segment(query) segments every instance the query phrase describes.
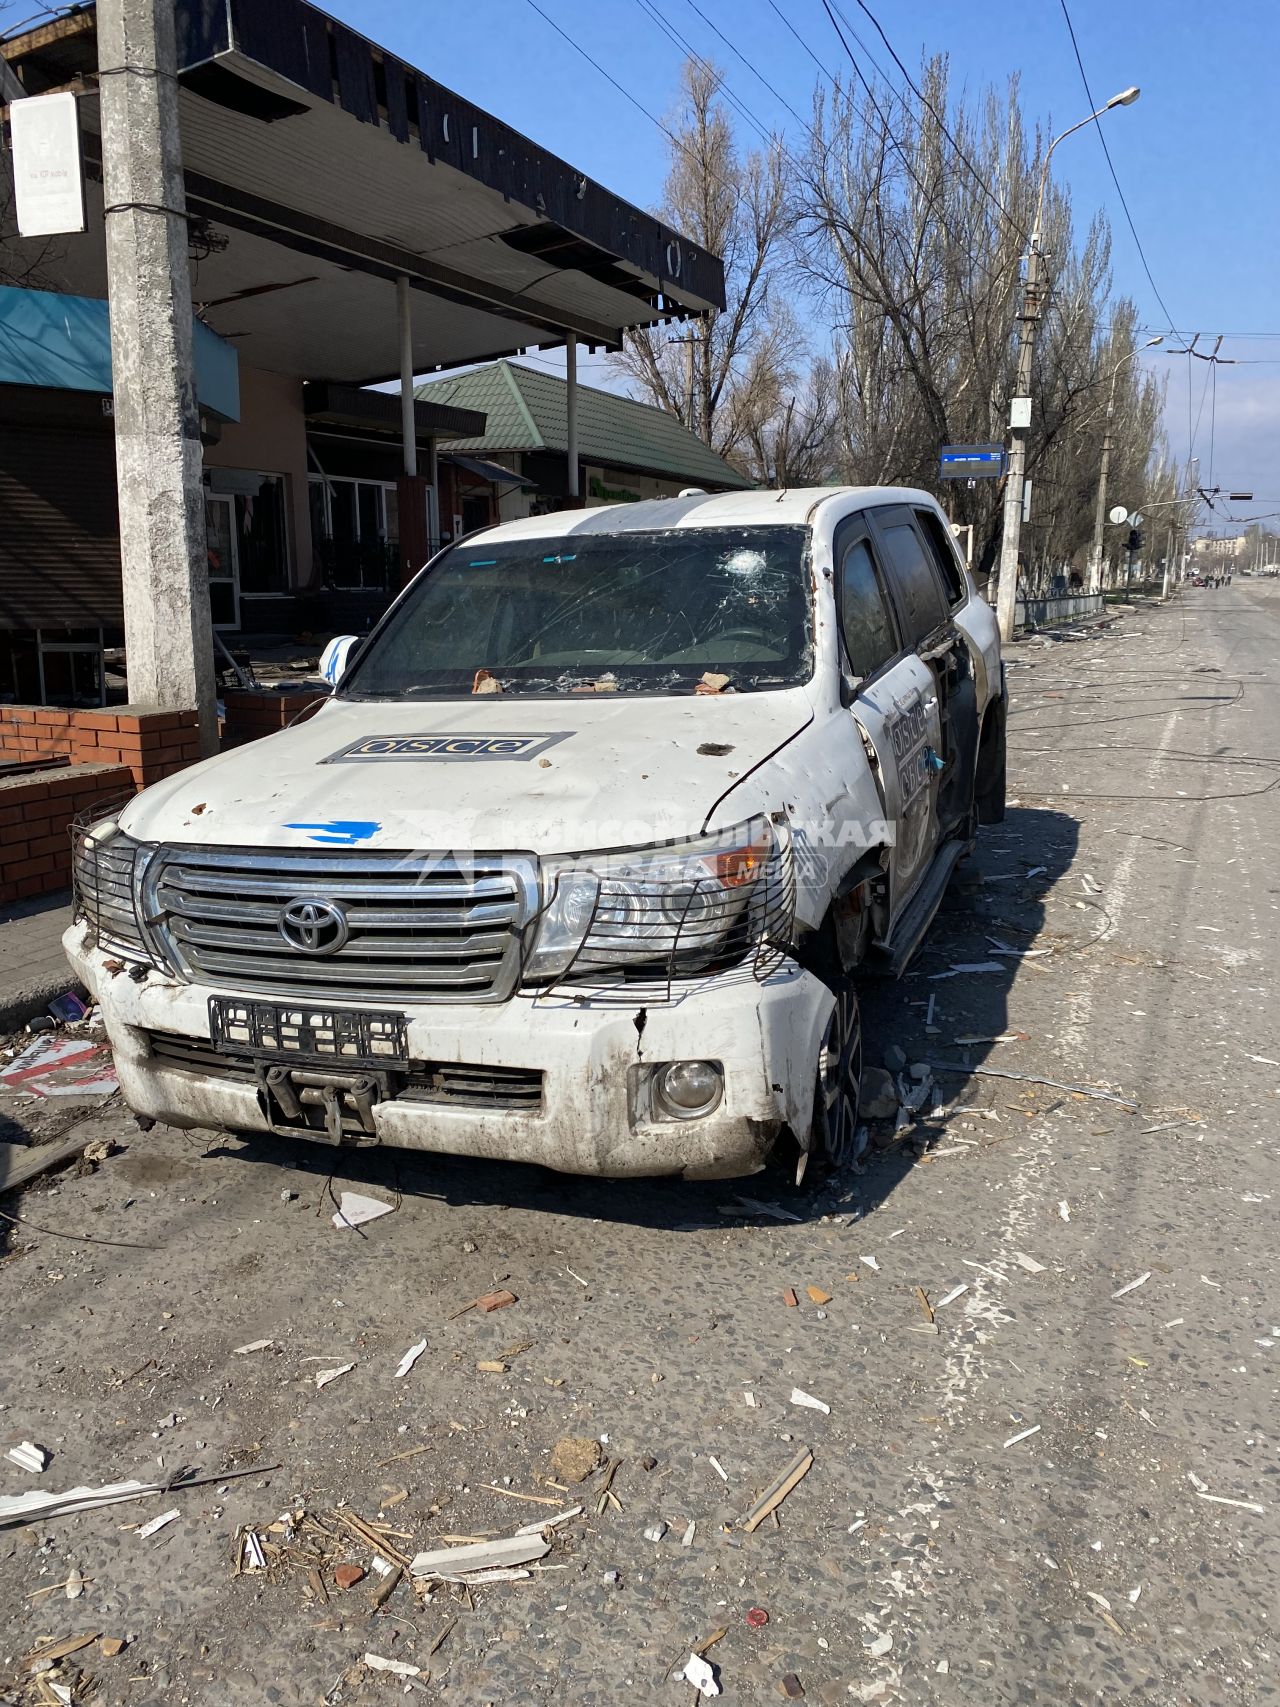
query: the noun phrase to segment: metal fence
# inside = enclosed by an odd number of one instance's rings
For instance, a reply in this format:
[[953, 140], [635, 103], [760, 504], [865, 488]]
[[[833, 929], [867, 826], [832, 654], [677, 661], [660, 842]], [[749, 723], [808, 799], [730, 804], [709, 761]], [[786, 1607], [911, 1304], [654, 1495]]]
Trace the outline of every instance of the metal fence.
[[1016, 604], [1016, 627], [1021, 628], [1033, 628], [1050, 627], [1078, 621], [1099, 615], [1103, 609], [1103, 594], [1077, 593], [1048, 597], [1032, 598], [1018, 597]]

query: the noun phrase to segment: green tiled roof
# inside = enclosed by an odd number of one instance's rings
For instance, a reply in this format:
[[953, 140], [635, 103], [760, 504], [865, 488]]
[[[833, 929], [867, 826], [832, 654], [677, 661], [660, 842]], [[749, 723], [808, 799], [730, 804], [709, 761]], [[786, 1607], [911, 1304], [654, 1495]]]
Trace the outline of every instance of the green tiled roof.
[[[605, 390], [579, 385], [578, 418], [579, 455], [583, 462], [667, 476], [709, 486], [747, 488], [753, 483], [728, 465], [677, 419], [657, 408]], [[447, 441], [450, 451], [484, 453], [545, 450], [564, 453], [567, 448], [566, 381], [503, 359], [461, 375], [428, 381], [415, 388], [417, 399], [484, 412], [488, 424], [483, 436]]]

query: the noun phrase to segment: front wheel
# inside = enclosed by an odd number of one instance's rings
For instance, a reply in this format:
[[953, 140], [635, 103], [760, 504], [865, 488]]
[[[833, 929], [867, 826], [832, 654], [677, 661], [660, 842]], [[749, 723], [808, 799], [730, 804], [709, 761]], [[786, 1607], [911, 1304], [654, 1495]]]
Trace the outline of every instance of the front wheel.
[[837, 1173], [857, 1159], [860, 1152], [859, 1121], [862, 1056], [861, 1016], [854, 979], [843, 971], [829, 981], [835, 1001], [818, 1051], [813, 1113], [809, 1144], [800, 1154], [797, 1170], [797, 1184]]

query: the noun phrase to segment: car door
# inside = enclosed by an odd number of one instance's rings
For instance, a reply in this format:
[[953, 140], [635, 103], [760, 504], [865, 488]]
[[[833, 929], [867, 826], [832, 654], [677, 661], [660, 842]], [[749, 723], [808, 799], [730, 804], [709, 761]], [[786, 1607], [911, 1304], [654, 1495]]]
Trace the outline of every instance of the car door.
[[878, 540], [864, 514], [844, 522], [835, 537], [836, 593], [848, 683], [849, 708], [874, 771], [886, 822], [890, 825], [888, 934], [929, 866], [936, 843], [936, 771], [932, 758], [940, 738], [939, 706], [934, 674], [912, 647], [899, 600], [892, 595]]

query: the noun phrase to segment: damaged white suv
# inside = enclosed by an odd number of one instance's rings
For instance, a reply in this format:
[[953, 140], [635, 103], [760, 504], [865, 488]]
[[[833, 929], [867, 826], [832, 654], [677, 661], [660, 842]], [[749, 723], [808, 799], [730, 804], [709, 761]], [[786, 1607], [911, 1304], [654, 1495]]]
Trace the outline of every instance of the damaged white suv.
[[171, 1124], [453, 1152], [605, 1175], [734, 1176], [760, 1169], [781, 1134], [796, 1144], [798, 1164], [840, 1165], [859, 1144], [860, 1020], [854, 979], [865, 966], [902, 971], [978, 826], [1004, 814], [1005, 697], [997, 634], [934, 500], [918, 490], [845, 488], [686, 497], [526, 519], [473, 535], [444, 551], [409, 586], [367, 640], [350, 647], [333, 694], [310, 720], [171, 776], [83, 835], [77, 854], [77, 917], [65, 940], [72, 967], [100, 1000], [124, 1095], [138, 1114]]

